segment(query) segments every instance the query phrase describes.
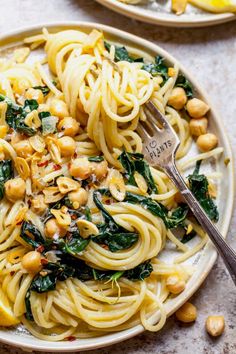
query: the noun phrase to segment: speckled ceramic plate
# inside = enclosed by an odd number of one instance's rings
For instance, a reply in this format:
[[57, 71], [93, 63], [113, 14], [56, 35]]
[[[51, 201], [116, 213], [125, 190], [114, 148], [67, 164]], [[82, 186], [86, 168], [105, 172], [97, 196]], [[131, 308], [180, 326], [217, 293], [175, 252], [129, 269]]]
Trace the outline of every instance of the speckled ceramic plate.
[[[209, 120], [210, 124], [210, 130], [214, 132], [218, 136], [220, 144], [224, 148], [224, 152], [216, 164], [208, 164], [207, 168], [211, 170], [217, 169], [225, 177], [220, 180], [218, 187], [219, 189], [219, 197], [217, 202], [220, 214], [220, 220], [218, 226], [225, 238], [230, 222], [233, 205], [234, 191], [233, 168], [232, 153], [228, 139], [222, 124], [222, 120], [212, 106], [205, 92], [203, 91], [190, 73], [180, 65], [181, 72], [192, 82], [195, 91], [195, 95], [202, 98], [211, 108]], [[93, 28], [101, 29], [108, 40], [142, 49], [153, 56], [158, 54], [167, 59], [167, 62], [173, 66], [176, 60], [165, 51], [153, 43], [116, 29], [95, 23], [72, 22], [68, 23], [45, 24], [19, 30], [5, 35], [1, 35], [0, 42], [0, 57], [7, 55], [17, 46], [22, 45], [22, 41], [24, 37], [37, 34], [41, 31], [42, 27], [47, 27], [49, 31], [54, 32], [70, 28], [79, 29], [88, 32]], [[72, 352], [98, 348], [119, 342], [134, 336], [144, 331], [142, 325], [138, 325], [122, 332], [108, 334], [99, 338], [81, 339], [72, 342], [64, 341], [57, 343], [39, 340], [28, 333], [22, 326], [12, 329], [0, 328], [0, 341], [29, 350], [60, 352]], [[195, 267], [195, 272], [188, 282], [185, 291], [179, 295], [167, 301], [165, 305], [168, 316], [174, 313], [200, 286], [210, 271], [217, 257], [216, 251], [210, 242], [203, 249], [188, 260], [187, 262]], [[173, 249], [162, 251], [161, 258], [168, 263], [179, 253]], [[44, 55], [40, 49], [35, 52], [34, 57]], [[230, 159], [230, 163], [225, 167], [224, 160], [226, 157]], [[198, 240], [194, 239], [188, 244], [190, 247]], [[190, 154], [196, 154], [196, 150], [193, 149]], [[155, 317], [158, 318], [158, 312]]]
[[194, 7], [189, 4], [188, 5], [185, 13], [179, 16], [178, 16], [171, 12], [171, 0], [143, 0], [142, 3], [135, 5], [131, 5], [123, 3], [117, 0], [95, 0], [98, 2], [112, 10], [113, 10], [127, 16], [141, 21], [159, 25], [175, 27], [198, 27], [209, 26], [226, 22], [236, 19], [236, 15], [229, 13], [215, 14], [203, 11]]

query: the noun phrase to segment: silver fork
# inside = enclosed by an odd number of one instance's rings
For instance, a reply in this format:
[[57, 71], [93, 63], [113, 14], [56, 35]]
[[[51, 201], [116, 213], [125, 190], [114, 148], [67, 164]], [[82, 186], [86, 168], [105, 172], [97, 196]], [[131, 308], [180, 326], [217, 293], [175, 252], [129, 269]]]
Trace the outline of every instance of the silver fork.
[[154, 167], [161, 167], [166, 173], [176, 186], [180, 192], [196, 218], [204, 230], [208, 235], [223, 259], [226, 266], [236, 286], [236, 254], [232, 248], [226, 243], [216, 226], [214, 225], [187, 186], [184, 180], [176, 167], [175, 160], [176, 151], [180, 144], [179, 138], [172, 127], [168, 122], [165, 117], [150, 100], [144, 106], [144, 108], [147, 118], [144, 122], [140, 121], [137, 130], [143, 141], [143, 153], [145, 158], [150, 165]]

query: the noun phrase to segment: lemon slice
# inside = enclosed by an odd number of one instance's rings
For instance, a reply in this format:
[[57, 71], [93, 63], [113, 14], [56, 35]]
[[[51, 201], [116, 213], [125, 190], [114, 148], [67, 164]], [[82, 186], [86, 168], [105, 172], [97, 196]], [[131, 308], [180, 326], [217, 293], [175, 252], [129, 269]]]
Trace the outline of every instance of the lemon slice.
[[189, 0], [189, 3], [204, 10], [211, 12], [219, 13], [228, 12], [236, 12], [236, 4], [230, 0]]
[[19, 321], [14, 315], [8, 300], [1, 288], [0, 290], [0, 326], [5, 326], [5, 327], [17, 325], [19, 322]]

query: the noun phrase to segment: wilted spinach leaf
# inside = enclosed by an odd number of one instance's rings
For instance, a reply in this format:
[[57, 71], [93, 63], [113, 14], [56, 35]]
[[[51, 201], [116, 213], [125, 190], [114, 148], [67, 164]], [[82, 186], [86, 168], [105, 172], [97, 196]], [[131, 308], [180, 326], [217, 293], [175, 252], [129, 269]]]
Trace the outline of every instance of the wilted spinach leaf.
[[141, 205], [144, 209], [149, 211], [154, 215], [159, 217], [163, 220], [165, 224], [168, 229], [176, 228], [178, 226], [182, 225], [182, 224], [186, 217], [188, 212], [188, 206], [184, 204], [175, 209], [171, 214], [168, 211], [164, 206], [156, 201], [146, 197], [128, 192], [127, 191], [125, 201], [129, 202], [130, 203], [137, 204]]
[[79, 231], [78, 229], [73, 230], [75, 231], [70, 232], [68, 236], [64, 239], [60, 239], [59, 242], [59, 247], [62, 251], [73, 255], [77, 255], [83, 251], [87, 246], [89, 243], [91, 238], [90, 237], [86, 238], [86, 239], [80, 236]]
[[1, 161], [0, 162], [0, 199], [2, 199], [4, 194], [4, 183], [8, 180], [12, 178], [13, 178], [14, 174], [13, 173], [12, 161], [10, 160], [3, 160]]
[[151, 173], [149, 165], [145, 162], [143, 158], [144, 157], [142, 154], [138, 153], [129, 153], [125, 151], [124, 150], [118, 158], [122, 165], [125, 170], [125, 176], [127, 179], [127, 183], [132, 185], [136, 185], [135, 178], [134, 180], [134, 175], [135, 171], [142, 175], [147, 183], [148, 187], [148, 192], [151, 193], [156, 193], [157, 189]]
[[30, 136], [36, 134], [36, 130], [26, 125], [24, 121], [28, 113], [38, 108], [38, 104], [36, 100], [26, 100], [23, 107], [16, 104], [8, 98], [2, 95], [0, 95], [0, 102], [6, 102], [7, 104], [6, 119], [7, 124], [12, 128], [18, 132], [25, 135]]
[[163, 83], [165, 83], [169, 78], [168, 72], [168, 68], [166, 64], [164, 63], [165, 59], [160, 56], [156, 56], [155, 59], [155, 63], [151, 63], [145, 64], [143, 65], [142, 69], [150, 73], [153, 77], [160, 75], [163, 79]]
[[201, 161], [197, 161], [196, 167], [193, 173], [193, 174], [188, 176], [189, 185], [190, 189], [194, 195], [211, 220], [212, 220], [217, 222], [219, 218], [219, 215], [217, 207], [214, 202], [212, 198], [210, 196], [208, 190], [208, 181], [205, 175], [201, 174], [199, 174], [199, 172]]
[[131, 280], [140, 280], [142, 281], [146, 278], [150, 276], [150, 275], [153, 270], [152, 263], [151, 265], [150, 261], [145, 261], [145, 262], [139, 265], [132, 269], [128, 270], [124, 272], [124, 277], [125, 277]]
[[184, 75], [180, 74], [177, 79], [175, 85], [178, 87], [182, 87], [185, 91], [188, 98], [192, 98], [193, 96], [193, 88], [191, 83], [186, 79]]
[[98, 190], [93, 192], [93, 199], [98, 209], [102, 212], [105, 221], [106, 222], [97, 226], [99, 230], [99, 234], [92, 237], [92, 241], [101, 244], [107, 245], [111, 252], [117, 252], [117, 251], [129, 248], [135, 243], [137, 242], [138, 238], [138, 234], [133, 232], [129, 232], [124, 228], [117, 224], [113, 218], [105, 208], [99, 199], [98, 195], [100, 194], [100, 190]]
[[35, 86], [32, 88], [41, 90], [44, 96], [47, 96], [50, 91], [49, 87], [45, 85], [43, 86]]
[[185, 235], [182, 237], [181, 242], [184, 244], [188, 242], [193, 239], [196, 235], [196, 233], [193, 229], [191, 232], [187, 234], [186, 232]]
[[[129, 55], [129, 54], [126, 48], [123, 46], [120, 47], [115, 45], [115, 62], [121, 61], [136, 62], [143, 62], [143, 58], [135, 58]], [[104, 44], [107, 51], [110, 52], [111, 45], [108, 42], [104, 41]]]
[[35, 248], [37, 248], [40, 246], [44, 245], [45, 241], [41, 233], [36, 227], [35, 225], [28, 221], [24, 221], [21, 226], [21, 230], [20, 237], [26, 242], [30, 245]]

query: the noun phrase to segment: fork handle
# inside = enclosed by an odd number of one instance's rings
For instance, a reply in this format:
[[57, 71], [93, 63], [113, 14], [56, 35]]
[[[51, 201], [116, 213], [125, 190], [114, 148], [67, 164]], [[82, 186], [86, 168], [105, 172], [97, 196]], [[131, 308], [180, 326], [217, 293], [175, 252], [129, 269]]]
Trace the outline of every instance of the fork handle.
[[236, 254], [234, 250], [228, 245], [217, 228], [212, 222], [203, 209], [197, 200], [187, 186], [184, 180], [180, 174], [175, 164], [171, 163], [164, 167], [167, 174], [174, 183], [180, 192], [195, 216], [201, 226], [208, 235], [223, 259], [226, 266], [236, 286]]

